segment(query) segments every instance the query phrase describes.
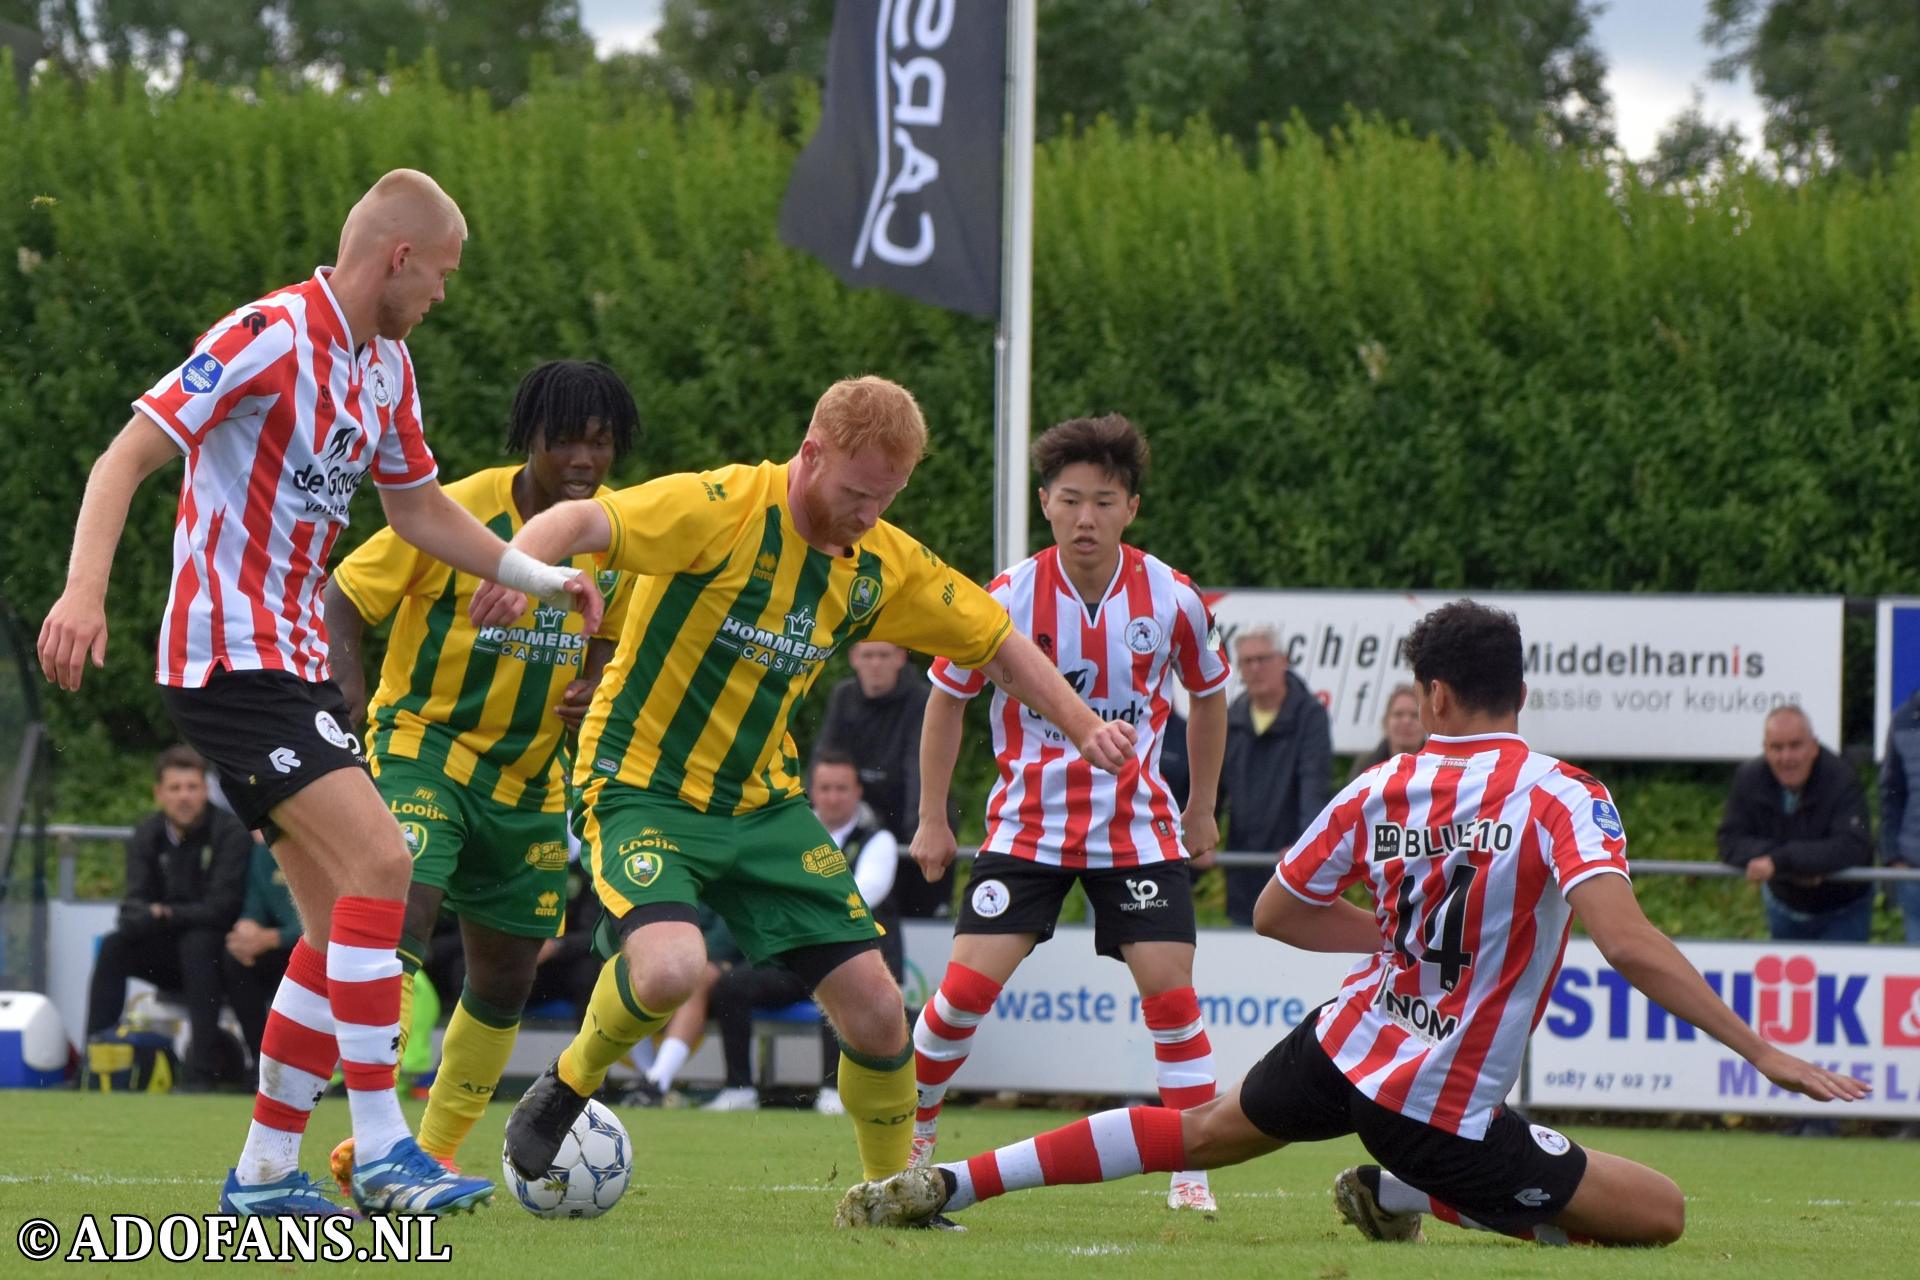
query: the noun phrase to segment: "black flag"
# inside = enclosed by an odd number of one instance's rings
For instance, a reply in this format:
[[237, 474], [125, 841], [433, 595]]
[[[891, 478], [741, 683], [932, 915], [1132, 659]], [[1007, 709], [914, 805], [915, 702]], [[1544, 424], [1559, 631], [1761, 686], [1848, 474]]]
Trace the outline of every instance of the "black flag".
[[782, 240], [817, 255], [848, 285], [883, 287], [927, 303], [987, 317], [999, 312], [1007, 4], [994, 0], [838, 0], [820, 129], [796, 161], [780, 218]]

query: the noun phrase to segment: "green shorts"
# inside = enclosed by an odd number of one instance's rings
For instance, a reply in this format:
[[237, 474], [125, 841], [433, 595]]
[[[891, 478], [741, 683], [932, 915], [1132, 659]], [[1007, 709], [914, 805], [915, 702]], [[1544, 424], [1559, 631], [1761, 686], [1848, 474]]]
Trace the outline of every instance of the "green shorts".
[[406, 758], [377, 760], [376, 785], [399, 824], [414, 860], [412, 882], [442, 889], [447, 907], [462, 918], [511, 935], [548, 938], [562, 934], [567, 903], [568, 849], [565, 814], [509, 808], [488, 799], [432, 767]]
[[595, 779], [588, 789], [582, 823], [583, 859], [590, 861], [599, 898], [615, 921], [637, 907], [661, 904], [708, 905], [723, 918], [749, 960], [759, 964], [801, 947], [875, 940], [882, 933], [862, 897], [847, 860], [801, 797], [735, 815], [703, 813], [678, 800], [606, 779]]

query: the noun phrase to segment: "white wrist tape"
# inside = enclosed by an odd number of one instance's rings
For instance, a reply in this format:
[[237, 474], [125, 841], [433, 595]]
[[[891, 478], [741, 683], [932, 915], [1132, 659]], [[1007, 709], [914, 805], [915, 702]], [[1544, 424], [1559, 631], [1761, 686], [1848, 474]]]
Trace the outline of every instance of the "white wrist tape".
[[572, 597], [565, 591], [565, 584], [575, 576], [575, 570], [544, 564], [516, 548], [508, 546], [503, 554], [494, 579], [502, 585], [530, 596], [547, 604], [565, 607], [572, 605]]

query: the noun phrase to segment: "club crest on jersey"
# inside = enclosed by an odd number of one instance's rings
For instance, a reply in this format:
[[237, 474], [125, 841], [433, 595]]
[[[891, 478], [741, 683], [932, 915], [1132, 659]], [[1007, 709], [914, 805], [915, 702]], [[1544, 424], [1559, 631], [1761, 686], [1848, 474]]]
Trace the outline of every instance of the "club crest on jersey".
[[399, 823], [403, 838], [411, 858], [417, 860], [426, 849], [429, 842], [429, 831], [423, 824], [413, 821], [404, 821]]
[[863, 622], [879, 604], [881, 589], [878, 579], [868, 574], [859, 574], [850, 584], [848, 594], [848, 620], [855, 623]]
[[970, 899], [974, 913], [983, 918], [991, 919], [1003, 914], [1010, 905], [1011, 895], [1004, 883], [996, 879], [988, 879], [975, 886]]
[[1624, 830], [1618, 811], [1615, 806], [1605, 800], [1594, 800], [1592, 808], [1592, 815], [1595, 826], [1604, 834], [1614, 839], [1623, 839]]
[[210, 354], [203, 354], [190, 360], [183, 366], [180, 376], [182, 390], [191, 395], [202, 395], [210, 393], [216, 388], [224, 372], [223, 363]]
[[1153, 618], [1145, 616], [1133, 619], [1124, 630], [1125, 641], [1130, 651], [1138, 655], [1146, 655], [1156, 652], [1160, 646], [1164, 635], [1161, 625]]
[[376, 364], [371, 371], [371, 383], [375, 404], [381, 407], [388, 407], [393, 399], [388, 378], [382, 366]]

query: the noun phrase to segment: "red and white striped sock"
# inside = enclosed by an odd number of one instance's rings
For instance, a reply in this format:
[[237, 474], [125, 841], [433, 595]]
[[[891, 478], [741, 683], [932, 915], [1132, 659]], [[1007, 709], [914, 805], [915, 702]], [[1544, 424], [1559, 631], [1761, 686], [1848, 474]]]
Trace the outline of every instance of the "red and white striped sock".
[[[1216, 1093], [1216, 1080], [1210, 1043], [1195, 990], [1190, 986], [1143, 997], [1141, 1004], [1142, 1018], [1153, 1036], [1158, 1090], [1164, 1106], [1180, 1112], [1212, 1100]], [[1180, 1171], [1178, 1181], [1208, 1182], [1203, 1171]]]
[[1037, 1186], [1105, 1182], [1145, 1172], [1172, 1172], [1182, 1169], [1186, 1162], [1180, 1112], [1169, 1108], [1135, 1107], [1102, 1112], [1052, 1131], [960, 1162], [938, 1166], [953, 1175], [957, 1186], [945, 1208], [956, 1211], [1003, 1193]]
[[356, 1163], [363, 1164], [382, 1158], [409, 1133], [395, 1094], [395, 1079], [402, 965], [396, 953], [404, 918], [405, 902], [356, 896], [339, 898], [334, 906], [326, 960], [329, 1000], [334, 1017], [352, 1120]]
[[293, 946], [286, 972], [276, 991], [263, 1032], [258, 1065], [259, 1077], [252, 1122], [236, 1169], [236, 1179], [244, 1185], [260, 1185], [281, 1179], [297, 1169], [301, 1141], [313, 1110], [326, 1090], [339, 1055], [329, 1003], [326, 959], [301, 939]]
[[967, 1058], [976, 1029], [1002, 990], [1001, 985], [985, 975], [961, 965], [950, 963], [934, 997], [922, 1010], [914, 1030], [915, 1072], [917, 1089], [916, 1134], [932, 1136], [949, 1082]]

